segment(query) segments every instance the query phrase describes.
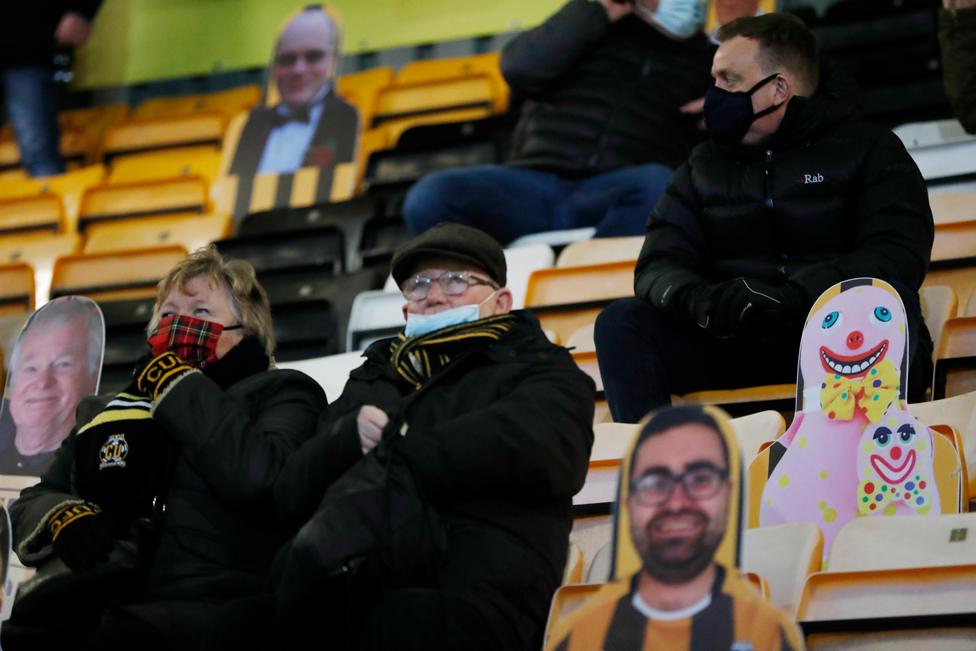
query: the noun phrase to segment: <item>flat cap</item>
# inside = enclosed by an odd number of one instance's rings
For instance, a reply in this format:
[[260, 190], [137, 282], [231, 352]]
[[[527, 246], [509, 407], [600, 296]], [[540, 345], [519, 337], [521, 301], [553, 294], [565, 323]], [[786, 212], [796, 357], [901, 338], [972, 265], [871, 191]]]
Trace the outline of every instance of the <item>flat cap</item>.
[[448, 258], [470, 263], [487, 273], [489, 277], [501, 286], [505, 286], [507, 282], [507, 264], [502, 247], [494, 238], [480, 230], [464, 225], [448, 222], [442, 222], [402, 245], [393, 256], [391, 273], [398, 286], [415, 270], [415, 265], [424, 258]]

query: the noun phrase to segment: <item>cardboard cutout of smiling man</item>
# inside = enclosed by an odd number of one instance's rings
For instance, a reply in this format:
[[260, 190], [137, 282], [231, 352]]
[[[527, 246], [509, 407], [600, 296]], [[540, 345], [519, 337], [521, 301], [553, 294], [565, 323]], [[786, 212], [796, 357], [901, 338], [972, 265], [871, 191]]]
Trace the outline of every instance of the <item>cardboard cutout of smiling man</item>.
[[800, 521], [815, 522], [824, 534], [824, 560], [828, 557], [831, 543], [842, 526], [858, 515], [926, 514], [957, 510], [955, 505], [941, 505], [936, 478], [936, 449], [947, 442], [934, 439], [931, 431], [909, 414], [906, 396], [909, 351], [905, 310], [898, 294], [887, 282], [871, 278], [858, 278], [839, 283], [825, 291], [812, 307], [801, 337], [796, 413], [786, 433], [756, 460], [767, 477], [759, 507], [759, 526]]
[[230, 174], [240, 175], [292, 173], [303, 167], [326, 167], [354, 160], [358, 137], [359, 116], [355, 108], [336, 94], [335, 77], [340, 61], [341, 28], [338, 13], [330, 5], [308, 5], [289, 16], [279, 34], [270, 66], [269, 105], [257, 107], [251, 111], [244, 126], [229, 170]]
[[70, 296], [52, 300], [34, 313], [21, 330], [8, 363], [8, 379], [0, 414], [0, 475], [39, 476], [46, 470], [55, 452], [75, 425], [75, 410], [80, 399], [97, 391], [101, 368], [104, 343], [104, 324], [101, 312], [96, 303], [84, 297]]
[[546, 648], [558, 651], [619, 651], [649, 649], [672, 651], [703, 649], [722, 651], [784, 651], [804, 648], [796, 624], [760, 596], [753, 586], [739, 576], [738, 564], [744, 499], [741, 454], [728, 417], [719, 409], [694, 405], [668, 408], [653, 413], [640, 424], [636, 439], [622, 465], [615, 522], [613, 579], [551, 634]]

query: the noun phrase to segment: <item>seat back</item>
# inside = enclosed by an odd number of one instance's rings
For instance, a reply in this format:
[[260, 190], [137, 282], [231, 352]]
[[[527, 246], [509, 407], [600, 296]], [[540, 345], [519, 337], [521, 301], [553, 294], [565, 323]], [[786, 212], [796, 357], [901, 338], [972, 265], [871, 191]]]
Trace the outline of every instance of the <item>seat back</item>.
[[764, 578], [769, 587], [771, 603], [789, 613], [793, 612], [800, 598], [805, 580], [811, 574], [821, 569], [823, 537], [818, 527], [811, 522], [796, 522], [767, 527], [747, 529], [744, 535], [742, 570], [755, 573]]
[[64, 231], [64, 209], [62, 201], [58, 196], [51, 194], [41, 194], [33, 197], [17, 198], [0, 201], [0, 235], [12, 233], [39, 232], [57, 233]]
[[976, 316], [966, 316], [949, 319], [943, 327], [936, 355], [933, 388], [933, 399], [939, 399], [976, 391]]
[[16, 314], [23, 313], [30, 314], [34, 309], [35, 290], [34, 269], [28, 264], [22, 263], [0, 265], [0, 314]]
[[193, 176], [204, 178], [209, 186], [217, 176], [220, 160], [220, 152], [216, 147], [204, 145], [193, 147], [177, 148], [159, 151], [120, 156], [113, 159], [107, 181], [111, 185]]
[[220, 112], [200, 112], [195, 114], [171, 117], [161, 117], [127, 121], [108, 128], [103, 141], [102, 153], [106, 161], [110, 161], [116, 156], [171, 148], [206, 145], [217, 146], [221, 144], [227, 120]]
[[404, 303], [403, 295], [398, 291], [371, 290], [358, 294], [353, 302], [347, 330], [346, 351], [361, 350], [378, 339], [394, 335], [403, 329], [404, 322], [402, 310]]
[[203, 178], [192, 176], [188, 177], [112, 185], [104, 185], [87, 189], [82, 198], [79, 220], [79, 229], [84, 230], [89, 224], [102, 221], [129, 218], [191, 212], [203, 213], [207, 205], [207, 184]]
[[639, 254], [645, 238], [641, 236], [627, 237], [596, 238], [569, 243], [560, 253], [556, 261], [556, 267], [566, 267], [609, 263], [636, 260]]
[[934, 344], [933, 353], [933, 359], [937, 355], [941, 338], [941, 334], [945, 324], [948, 320], [956, 316], [958, 308], [958, 300], [954, 290], [948, 286], [934, 285], [922, 287], [919, 291], [919, 297], [924, 321]]
[[105, 253], [66, 256], [58, 259], [54, 265], [51, 292], [52, 297], [71, 294], [85, 295], [97, 301], [118, 299], [154, 297], [156, 293], [156, 285], [172, 267], [188, 254], [182, 246], [166, 246], [156, 248], [121, 251]]
[[166, 216], [116, 220], [92, 223], [86, 231], [84, 253], [99, 253], [137, 248], [148, 248], [173, 244], [179, 245], [188, 251], [194, 251], [210, 243], [229, 236], [231, 227], [230, 215], [200, 215], [193, 213], [181, 213]]

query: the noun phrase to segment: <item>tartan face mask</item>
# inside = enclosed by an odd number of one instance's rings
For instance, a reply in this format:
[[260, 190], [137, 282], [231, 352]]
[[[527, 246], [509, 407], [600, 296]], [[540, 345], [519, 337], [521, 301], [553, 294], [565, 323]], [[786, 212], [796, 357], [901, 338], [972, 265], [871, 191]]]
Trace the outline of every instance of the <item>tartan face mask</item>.
[[186, 315], [172, 315], [161, 318], [155, 331], [148, 340], [153, 357], [168, 351], [176, 355], [188, 364], [197, 368], [203, 368], [217, 360], [217, 343], [222, 331], [240, 329], [242, 325], [226, 326], [216, 322], [200, 319]]

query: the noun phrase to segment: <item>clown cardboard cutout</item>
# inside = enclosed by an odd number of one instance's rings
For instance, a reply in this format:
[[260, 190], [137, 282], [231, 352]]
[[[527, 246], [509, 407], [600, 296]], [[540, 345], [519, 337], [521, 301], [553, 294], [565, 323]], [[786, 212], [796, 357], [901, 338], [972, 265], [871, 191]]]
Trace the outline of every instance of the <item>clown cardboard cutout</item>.
[[888, 284], [878, 279], [862, 278], [842, 282], [825, 291], [811, 309], [802, 334], [798, 374], [796, 414], [786, 433], [758, 457], [749, 472], [755, 484], [766, 478], [758, 508], [758, 526], [800, 521], [816, 522], [824, 534], [824, 559], [836, 534], [843, 525], [858, 516], [957, 512], [959, 491], [946, 481], [946, 503], [941, 503], [938, 477], [948, 480], [950, 474], [936, 467], [954, 456], [950, 444], [911, 416], [905, 401], [909, 352], [905, 311], [898, 293]]
[[577, 612], [552, 628], [545, 648], [560, 651], [599, 651], [653, 649], [681, 651], [688, 649], [744, 649], [767, 651], [803, 648], [795, 623], [762, 598], [756, 589], [739, 575], [738, 566], [744, 498], [741, 454], [728, 417], [720, 409], [691, 405], [655, 411], [637, 427], [637, 435], [622, 463], [615, 517], [611, 582], [599, 589]]

